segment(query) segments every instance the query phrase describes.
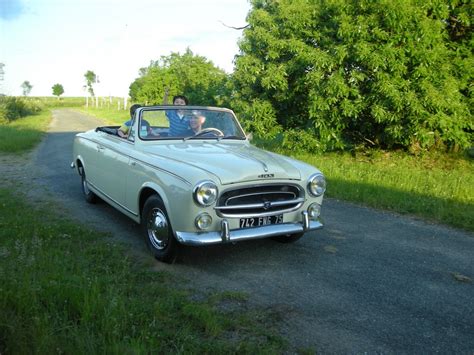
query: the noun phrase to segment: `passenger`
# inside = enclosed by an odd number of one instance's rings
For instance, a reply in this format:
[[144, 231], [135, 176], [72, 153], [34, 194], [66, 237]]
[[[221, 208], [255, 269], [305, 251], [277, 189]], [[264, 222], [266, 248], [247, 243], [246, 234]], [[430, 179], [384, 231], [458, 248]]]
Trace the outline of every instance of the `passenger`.
[[[143, 106], [139, 104], [135, 104], [130, 107], [130, 120], [126, 121], [117, 131], [118, 135], [123, 138], [127, 138], [132, 124], [133, 122], [135, 111], [139, 108]], [[148, 135], [151, 131], [151, 128], [149, 123], [145, 120], [142, 120], [142, 129], [146, 129]]]
[[130, 107], [130, 119], [123, 124], [118, 130], [117, 133], [120, 137], [125, 138], [127, 138], [133, 121], [134, 115], [136, 110], [142, 106], [139, 104], [135, 104]]
[[[170, 125], [169, 130], [169, 136], [173, 137], [186, 136], [187, 132], [188, 134], [190, 117], [185, 115], [185, 110], [166, 110], [166, 116], [168, 119]], [[173, 97], [173, 105], [183, 106], [188, 105], [188, 99], [183, 95], [177, 95]], [[164, 101], [164, 105], [168, 104], [167, 103], [168, 91], [166, 89]]]

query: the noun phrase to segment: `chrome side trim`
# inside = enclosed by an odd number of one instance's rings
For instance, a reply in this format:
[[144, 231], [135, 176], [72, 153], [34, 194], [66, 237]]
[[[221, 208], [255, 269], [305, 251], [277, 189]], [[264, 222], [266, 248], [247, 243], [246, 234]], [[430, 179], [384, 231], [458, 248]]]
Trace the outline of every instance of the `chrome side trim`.
[[244, 229], [231, 230], [227, 232], [224, 229], [224, 221], [222, 231], [198, 233], [188, 232], [176, 232], [176, 239], [182, 244], [193, 246], [201, 246], [213, 244], [218, 244], [230, 242], [235, 242], [247, 240], [267, 238], [277, 236], [315, 230], [322, 228], [323, 224], [318, 221], [309, 221], [306, 230], [303, 223], [290, 223], [264, 226], [252, 228]]

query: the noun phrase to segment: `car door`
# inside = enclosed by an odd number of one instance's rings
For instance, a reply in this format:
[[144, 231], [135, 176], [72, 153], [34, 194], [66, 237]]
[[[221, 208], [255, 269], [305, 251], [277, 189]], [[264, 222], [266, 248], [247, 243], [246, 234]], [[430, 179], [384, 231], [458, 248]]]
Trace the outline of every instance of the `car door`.
[[129, 161], [129, 153], [131, 142], [128, 141], [115, 136], [105, 136], [97, 145], [97, 170], [95, 183], [97, 188], [110, 199], [114, 202], [122, 206], [124, 205], [125, 201], [126, 178]]

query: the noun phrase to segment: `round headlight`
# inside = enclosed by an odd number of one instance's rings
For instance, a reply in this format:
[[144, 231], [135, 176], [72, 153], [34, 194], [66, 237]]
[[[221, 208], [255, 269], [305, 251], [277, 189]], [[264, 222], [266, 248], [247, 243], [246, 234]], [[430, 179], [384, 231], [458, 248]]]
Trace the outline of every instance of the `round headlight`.
[[312, 203], [308, 208], [308, 214], [310, 219], [315, 220], [320, 216], [321, 210], [321, 206], [317, 203]]
[[193, 195], [196, 202], [200, 205], [204, 206], [208, 206], [212, 204], [216, 201], [218, 190], [216, 185], [211, 181], [202, 181], [195, 186]]
[[202, 213], [196, 217], [195, 222], [196, 227], [200, 229], [201, 230], [203, 230], [208, 229], [212, 222], [212, 218], [209, 214], [205, 213]]
[[308, 190], [310, 194], [317, 197], [320, 196], [325, 192], [326, 188], [326, 181], [323, 175], [319, 173], [318, 173], [311, 176], [308, 181]]

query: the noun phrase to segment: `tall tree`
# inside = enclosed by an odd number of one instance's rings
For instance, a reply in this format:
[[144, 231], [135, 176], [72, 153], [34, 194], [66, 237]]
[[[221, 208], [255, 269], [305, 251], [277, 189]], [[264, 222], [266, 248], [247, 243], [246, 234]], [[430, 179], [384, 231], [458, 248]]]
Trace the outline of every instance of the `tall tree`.
[[325, 149], [343, 148], [353, 144], [365, 143], [385, 147], [398, 147], [469, 146], [473, 125], [471, 108], [462, 89], [473, 77], [460, 78], [460, 69], [455, 67], [459, 54], [449, 46], [448, 28], [449, 4], [461, 2], [456, 0], [379, 0], [251, 0], [252, 8], [248, 16], [249, 27], [244, 30], [240, 46], [241, 54], [236, 58], [234, 106], [247, 117], [247, 124], [266, 133], [272, 127], [309, 132], [315, 141]]
[[29, 81], [24, 81], [21, 85], [22, 90], [23, 92], [23, 96], [28, 96], [31, 91], [33, 87], [30, 83]]
[[52, 91], [54, 96], [58, 96], [57, 97], [59, 101], [59, 97], [64, 93], [64, 89], [62, 85], [60, 84], [55, 84], [54, 86], [53, 84]]
[[84, 76], [86, 80], [86, 86], [89, 93], [93, 98], [95, 95], [93, 87], [93, 84], [97, 82], [97, 77], [95, 73], [93, 71], [89, 70], [84, 74]]
[[196, 55], [188, 48], [184, 54], [172, 53], [168, 56], [163, 56], [158, 60], [152, 61], [148, 67], [140, 69], [140, 77], [135, 80], [130, 86], [130, 95], [132, 101], [153, 104], [161, 104], [165, 95], [165, 90], [168, 89], [170, 96], [181, 94], [187, 96], [191, 104], [216, 105], [221, 104], [226, 96], [226, 85], [227, 77], [226, 73], [204, 57]]

